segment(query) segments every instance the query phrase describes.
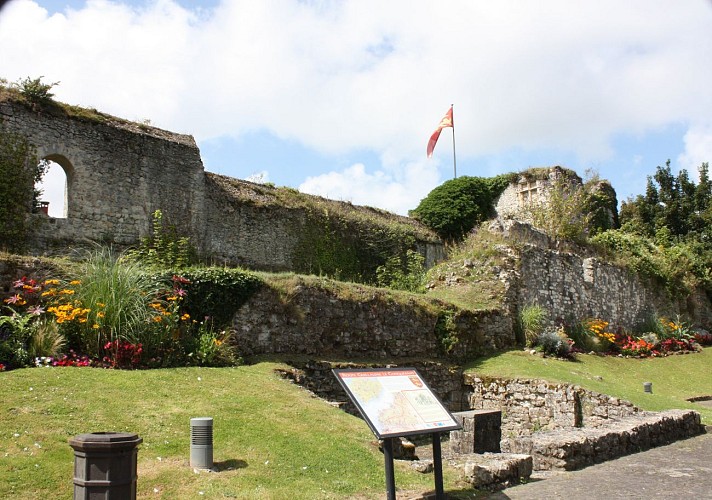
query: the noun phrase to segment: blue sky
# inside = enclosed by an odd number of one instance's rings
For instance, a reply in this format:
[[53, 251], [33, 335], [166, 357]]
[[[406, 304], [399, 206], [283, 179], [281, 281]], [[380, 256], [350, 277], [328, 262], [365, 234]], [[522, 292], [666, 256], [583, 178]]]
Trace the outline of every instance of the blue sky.
[[[445, 129], [431, 159], [424, 154], [428, 138], [453, 102], [458, 175], [488, 176], [539, 166], [564, 165], [583, 175], [589, 168], [612, 182], [620, 200], [642, 192], [648, 175], [670, 158], [674, 170], [687, 167], [693, 177], [700, 162], [712, 160], [712, 1], [686, 0], [672, 4], [667, 0], [596, 1], [546, 0], [539, 2], [468, 0], [437, 2], [421, 0], [132, 0], [49, 1], [11, 0], [0, 12], [0, 76], [10, 81], [43, 75], [48, 82], [61, 82], [54, 90], [57, 99], [195, 136], [207, 171], [294, 187], [306, 192], [406, 214], [432, 189], [453, 176], [451, 129]], [[49, 175], [44, 189], [54, 211], [62, 205], [62, 175]]]

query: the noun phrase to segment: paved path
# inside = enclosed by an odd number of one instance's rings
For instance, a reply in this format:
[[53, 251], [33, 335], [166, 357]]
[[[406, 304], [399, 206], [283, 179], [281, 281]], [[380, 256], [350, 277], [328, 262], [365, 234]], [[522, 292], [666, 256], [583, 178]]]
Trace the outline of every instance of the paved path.
[[552, 473], [543, 480], [533, 479], [529, 483], [512, 487], [485, 497], [491, 500], [513, 500], [564, 499], [568, 500], [619, 499], [712, 499], [712, 428], [708, 427], [707, 434], [624, 457], [577, 471]]

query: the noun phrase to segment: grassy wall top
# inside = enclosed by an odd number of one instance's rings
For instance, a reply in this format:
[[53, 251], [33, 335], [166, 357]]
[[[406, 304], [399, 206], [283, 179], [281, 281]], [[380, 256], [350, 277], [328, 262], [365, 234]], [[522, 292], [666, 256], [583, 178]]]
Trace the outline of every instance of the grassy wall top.
[[53, 100], [35, 101], [27, 99], [19, 90], [0, 84], [0, 103], [19, 104], [35, 112], [41, 112], [46, 115], [91, 123], [99, 124], [131, 132], [135, 134], [146, 135], [190, 146], [196, 147], [195, 139], [190, 135], [176, 133], [155, 127], [146, 122], [136, 122], [101, 112], [93, 108], [85, 108], [80, 106], [68, 104]]

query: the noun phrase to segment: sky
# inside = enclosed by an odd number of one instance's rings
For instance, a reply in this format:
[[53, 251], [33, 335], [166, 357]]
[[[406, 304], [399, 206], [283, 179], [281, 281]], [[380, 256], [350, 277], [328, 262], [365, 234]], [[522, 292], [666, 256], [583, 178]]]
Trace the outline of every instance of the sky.
[[[457, 174], [484, 177], [535, 167], [562, 165], [584, 176], [590, 170], [611, 181], [620, 201], [645, 191], [646, 178], [669, 159], [674, 172], [685, 167], [695, 180], [698, 166], [712, 158], [712, 0], [596, 0], [544, 0], [533, 2], [514, 0], [217, 0], [73, 0], [67, 1], [9, 0], [0, 11], [0, 76], [11, 82], [30, 76], [53, 84], [56, 100], [91, 108], [132, 120], [149, 120], [153, 126], [195, 136], [206, 171], [296, 188], [304, 192], [405, 214], [433, 189], [454, 176], [453, 155], [457, 161]], [[63, 175], [59, 167], [48, 174], [43, 188], [55, 216], [63, 203]], [[455, 129], [444, 129], [432, 158], [426, 158], [426, 142], [452, 103]]]

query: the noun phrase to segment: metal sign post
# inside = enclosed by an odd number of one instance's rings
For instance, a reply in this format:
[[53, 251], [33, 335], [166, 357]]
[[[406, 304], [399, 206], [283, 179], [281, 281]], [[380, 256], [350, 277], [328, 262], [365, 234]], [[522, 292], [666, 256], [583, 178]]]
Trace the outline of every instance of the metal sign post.
[[432, 434], [435, 489], [437, 500], [444, 500], [441, 445], [440, 436], [442, 432], [462, 429], [459, 424], [427, 385], [418, 371], [413, 368], [379, 368], [375, 369], [334, 369], [333, 373], [368, 425], [377, 438], [383, 440], [383, 449], [385, 465], [385, 476], [388, 500], [396, 500], [393, 452], [393, 438], [421, 434]]

